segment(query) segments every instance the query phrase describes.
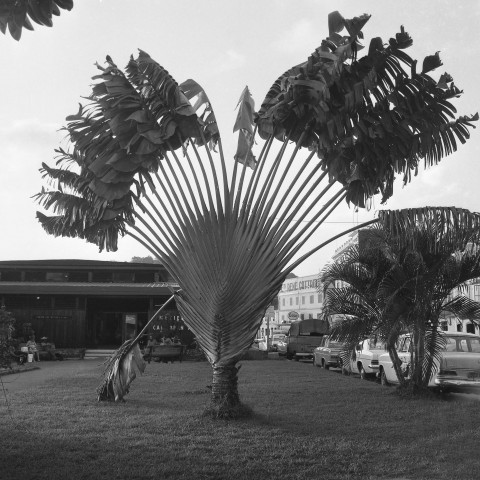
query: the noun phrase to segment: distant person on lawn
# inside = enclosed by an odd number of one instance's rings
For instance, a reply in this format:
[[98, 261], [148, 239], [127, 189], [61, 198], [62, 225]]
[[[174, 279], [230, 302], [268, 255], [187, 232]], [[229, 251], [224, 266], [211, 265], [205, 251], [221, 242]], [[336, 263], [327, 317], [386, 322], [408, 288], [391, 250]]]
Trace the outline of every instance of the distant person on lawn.
[[35, 341], [35, 336], [33, 335], [31, 336], [30, 336], [29, 340], [26, 344], [29, 353], [34, 355], [33, 356], [33, 360], [38, 362], [40, 361], [39, 354], [36, 342]]
[[148, 359], [148, 362], [149, 364], [151, 360], [151, 356], [153, 348], [157, 343], [156, 339], [154, 339], [153, 335], [150, 334], [148, 337], [147, 345], [146, 345], [144, 358]]

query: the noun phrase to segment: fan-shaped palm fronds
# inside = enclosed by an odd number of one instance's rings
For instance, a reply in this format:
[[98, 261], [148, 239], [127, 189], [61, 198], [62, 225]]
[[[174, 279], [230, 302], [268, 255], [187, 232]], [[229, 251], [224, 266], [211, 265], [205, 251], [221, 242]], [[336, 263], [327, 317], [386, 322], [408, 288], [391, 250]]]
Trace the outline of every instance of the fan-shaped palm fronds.
[[61, 13], [61, 9], [70, 10], [73, 8], [73, 0], [3, 0], [0, 4], [0, 31], [5, 35], [7, 28], [15, 40], [20, 40], [23, 28], [33, 31], [33, 26], [32, 22], [51, 27], [53, 24], [52, 20], [54, 16], [59, 16]]
[[[460, 119], [457, 127], [444, 123], [445, 90], [423, 73], [409, 77], [399, 65], [410, 61], [401, 50], [409, 44], [409, 36], [402, 31], [387, 47], [374, 41], [365, 59], [357, 59], [361, 29], [368, 15], [348, 20], [336, 14], [330, 17], [331, 34], [306, 62], [290, 70], [274, 84], [257, 114], [248, 88], [242, 93], [234, 129], [241, 135], [232, 173], [228, 171], [214, 112], [204, 90], [192, 79], [178, 85], [168, 72], [143, 51], [129, 61], [124, 73], [109, 56], [93, 87], [89, 104], [67, 119], [66, 129], [73, 146], [70, 152], [60, 151], [60, 163], [55, 170], [44, 165], [42, 171], [59, 189], [41, 192], [36, 198], [45, 206], [55, 208], [60, 216], [50, 219], [39, 213], [39, 219], [50, 234], [84, 237], [111, 251], [117, 248], [118, 235], [129, 234], [161, 260], [182, 289], [177, 299], [178, 308], [189, 328], [194, 332], [213, 367], [215, 375], [236, 378], [236, 363], [253, 339], [265, 310], [278, 291], [288, 272], [314, 252], [301, 249], [339, 204], [346, 200], [362, 206], [366, 197], [382, 190], [384, 199], [390, 197], [394, 173], [407, 173], [443, 142], [442, 137], [429, 147], [421, 142], [424, 131], [448, 129], [463, 131], [470, 123]], [[237, 382], [214, 382], [213, 399], [238, 397], [220, 389]], [[253, 154], [257, 132], [262, 139], [259, 153]], [[412, 105], [406, 109], [407, 89]], [[341, 27], [346, 27], [348, 35], [339, 35]], [[448, 152], [444, 147], [434, 162]], [[78, 177], [61, 170], [74, 169]], [[438, 100], [438, 114], [431, 112]], [[273, 145], [274, 140], [281, 141], [277, 149]], [[82, 224], [86, 233], [79, 233]]]

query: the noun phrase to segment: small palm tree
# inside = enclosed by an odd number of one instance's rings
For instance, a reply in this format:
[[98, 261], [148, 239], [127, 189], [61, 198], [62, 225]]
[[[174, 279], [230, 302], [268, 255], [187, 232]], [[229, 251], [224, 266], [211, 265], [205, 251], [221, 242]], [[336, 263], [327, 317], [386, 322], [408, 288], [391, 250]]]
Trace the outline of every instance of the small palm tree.
[[23, 28], [33, 30], [33, 22], [37, 24], [51, 27], [53, 25], [52, 18], [61, 14], [61, 9], [70, 10], [73, 8], [73, 0], [3, 0], [0, 3], [0, 31], [6, 35], [7, 28], [14, 39], [18, 41], [21, 37]]
[[341, 289], [326, 289], [325, 315], [341, 314], [350, 316], [335, 326], [332, 334], [352, 346], [371, 334], [377, 335], [385, 342], [400, 383], [405, 383], [395, 346], [399, 334], [406, 331], [413, 332], [412, 382], [415, 387], [426, 387], [443, 346], [443, 339], [439, 333], [441, 315], [448, 313], [462, 319], [480, 320], [480, 304], [460, 294], [452, 297], [452, 291], [480, 276], [480, 253], [470, 246], [479, 242], [479, 216], [464, 210], [443, 208], [431, 208], [412, 211], [388, 212], [389, 220], [376, 228], [363, 232], [362, 243], [353, 247], [339, 260], [325, 269], [321, 277], [323, 282], [331, 283], [339, 280], [347, 284]]
[[[402, 173], [406, 184], [421, 161], [428, 165], [436, 164], [469, 136], [468, 129], [477, 116], [455, 118], [450, 100], [461, 94], [447, 73], [437, 83], [427, 72], [441, 65], [438, 55], [426, 57], [421, 73], [416, 71], [416, 64], [403, 50], [413, 43], [403, 28], [386, 46], [378, 37], [372, 40], [366, 55], [358, 59], [362, 27], [370, 18], [367, 14], [346, 20], [336, 11], [329, 16], [329, 36], [303, 64], [291, 68], [275, 81], [257, 113], [248, 87], [241, 96], [235, 130], [240, 136], [233, 166], [227, 164], [213, 109], [204, 90], [192, 79], [178, 85], [167, 71], [142, 50], [122, 71], [109, 56], [96, 78], [87, 108], [81, 105], [78, 113], [67, 118], [66, 130], [72, 146], [70, 150], [59, 149], [56, 169], [43, 164], [42, 174], [52, 182], [53, 189], [43, 190], [36, 197], [42, 206], [53, 209], [56, 215], [49, 217], [38, 211], [37, 217], [49, 234], [84, 238], [103, 249], [116, 250], [119, 236], [130, 235], [162, 261], [182, 290], [175, 299], [180, 313], [197, 338], [213, 368], [212, 402], [228, 411], [240, 404], [237, 387], [237, 362], [253, 340], [266, 308], [277, 294], [287, 274], [331, 239], [305, 254], [301, 248], [343, 200], [362, 207], [370, 196], [380, 192], [384, 201], [392, 195], [395, 174]], [[260, 143], [257, 157], [252, 150], [256, 141]]]
[[415, 388], [423, 388], [428, 385], [435, 363], [444, 345], [444, 339], [439, 335], [441, 315], [445, 313], [449, 313], [461, 319], [480, 320], [480, 304], [461, 295], [452, 296], [453, 290], [480, 276], [480, 254], [478, 250], [480, 229], [478, 223], [479, 214], [460, 209], [430, 209], [427, 214], [423, 213], [414, 224], [410, 220], [399, 229], [395, 223], [389, 243], [397, 259], [396, 265], [385, 276], [378, 294], [386, 306], [386, 313], [394, 318], [401, 318], [407, 324], [413, 335], [412, 368], [412, 382]]
[[360, 341], [373, 335], [385, 342], [386, 347], [401, 383], [404, 379], [400, 368], [400, 363], [395, 346], [398, 336], [406, 327], [397, 316], [386, 315], [384, 304], [379, 297], [379, 290], [385, 275], [391, 271], [395, 264], [395, 259], [391, 254], [385, 241], [386, 234], [381, 225], [377, 224], [368, 229], [358, 232], [359, 242], [350, 246], [334, 263], [327, 265], [319, 276], [320, 282], [323, 286], [324, 294], [323, 316], [332, 323], [331, 335], [344, 343], [343, 357], [345, 362], [349, 361], [350, 353]]

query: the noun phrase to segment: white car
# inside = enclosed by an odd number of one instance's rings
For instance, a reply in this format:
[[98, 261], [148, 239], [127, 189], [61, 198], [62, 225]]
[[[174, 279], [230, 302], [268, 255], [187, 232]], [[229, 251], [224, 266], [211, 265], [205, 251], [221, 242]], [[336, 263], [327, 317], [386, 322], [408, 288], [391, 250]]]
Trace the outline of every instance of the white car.
[[384, 343], [374, 338], [368, 338], [357, 344], [351, 355], [350, 364], [351, 373], [358, 373], [362, 379], [366, 379], [369, 377], [374, 377], [377, 375], [379, 368], [379, 363], [378, 359], [385, 351], [385, 347]]
[[273, 334], [269, 339], [269, 348], [267, 348], [267, 338], [265, 337], [261, 338], [258, 344], [258, 348], [263, 351], [267, 351], [267, 350], [275, 352], [279, 350], [278, 349], [279, 344], [283, 343], [285, 340], [286, 335], [284, 334]]
[[[442, 332], [446, 342], [439, 360], [435, 362], [432, 376], [429, 381], [429, 387], [437, 387], [443, 390], [458, 391], [480, 390], [480, 335], [458, 332]], [[387, 352], [379, 356], [379, 375], [382, 385], [399, 384], [398, 379], [389, 355]], [[405, 372], [409, 369], [411, 358], [411, 336], [407, 334], [400, 337], [397, 350], [399, 358], [403, 361], [401, 367]]]

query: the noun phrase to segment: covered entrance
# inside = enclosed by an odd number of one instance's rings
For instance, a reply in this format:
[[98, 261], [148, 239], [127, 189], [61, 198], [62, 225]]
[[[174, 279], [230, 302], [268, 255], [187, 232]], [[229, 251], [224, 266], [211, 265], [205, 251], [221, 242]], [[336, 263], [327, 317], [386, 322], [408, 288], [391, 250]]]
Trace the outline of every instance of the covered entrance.
[[148, 298], [92, 297], [87, 298], [86, 315], [87, 333], [86, 338], [87, 348], [106, 349], [116, 349], [127, 339], [132, 338], [141, 330], [148, 320], [149, 302]]

